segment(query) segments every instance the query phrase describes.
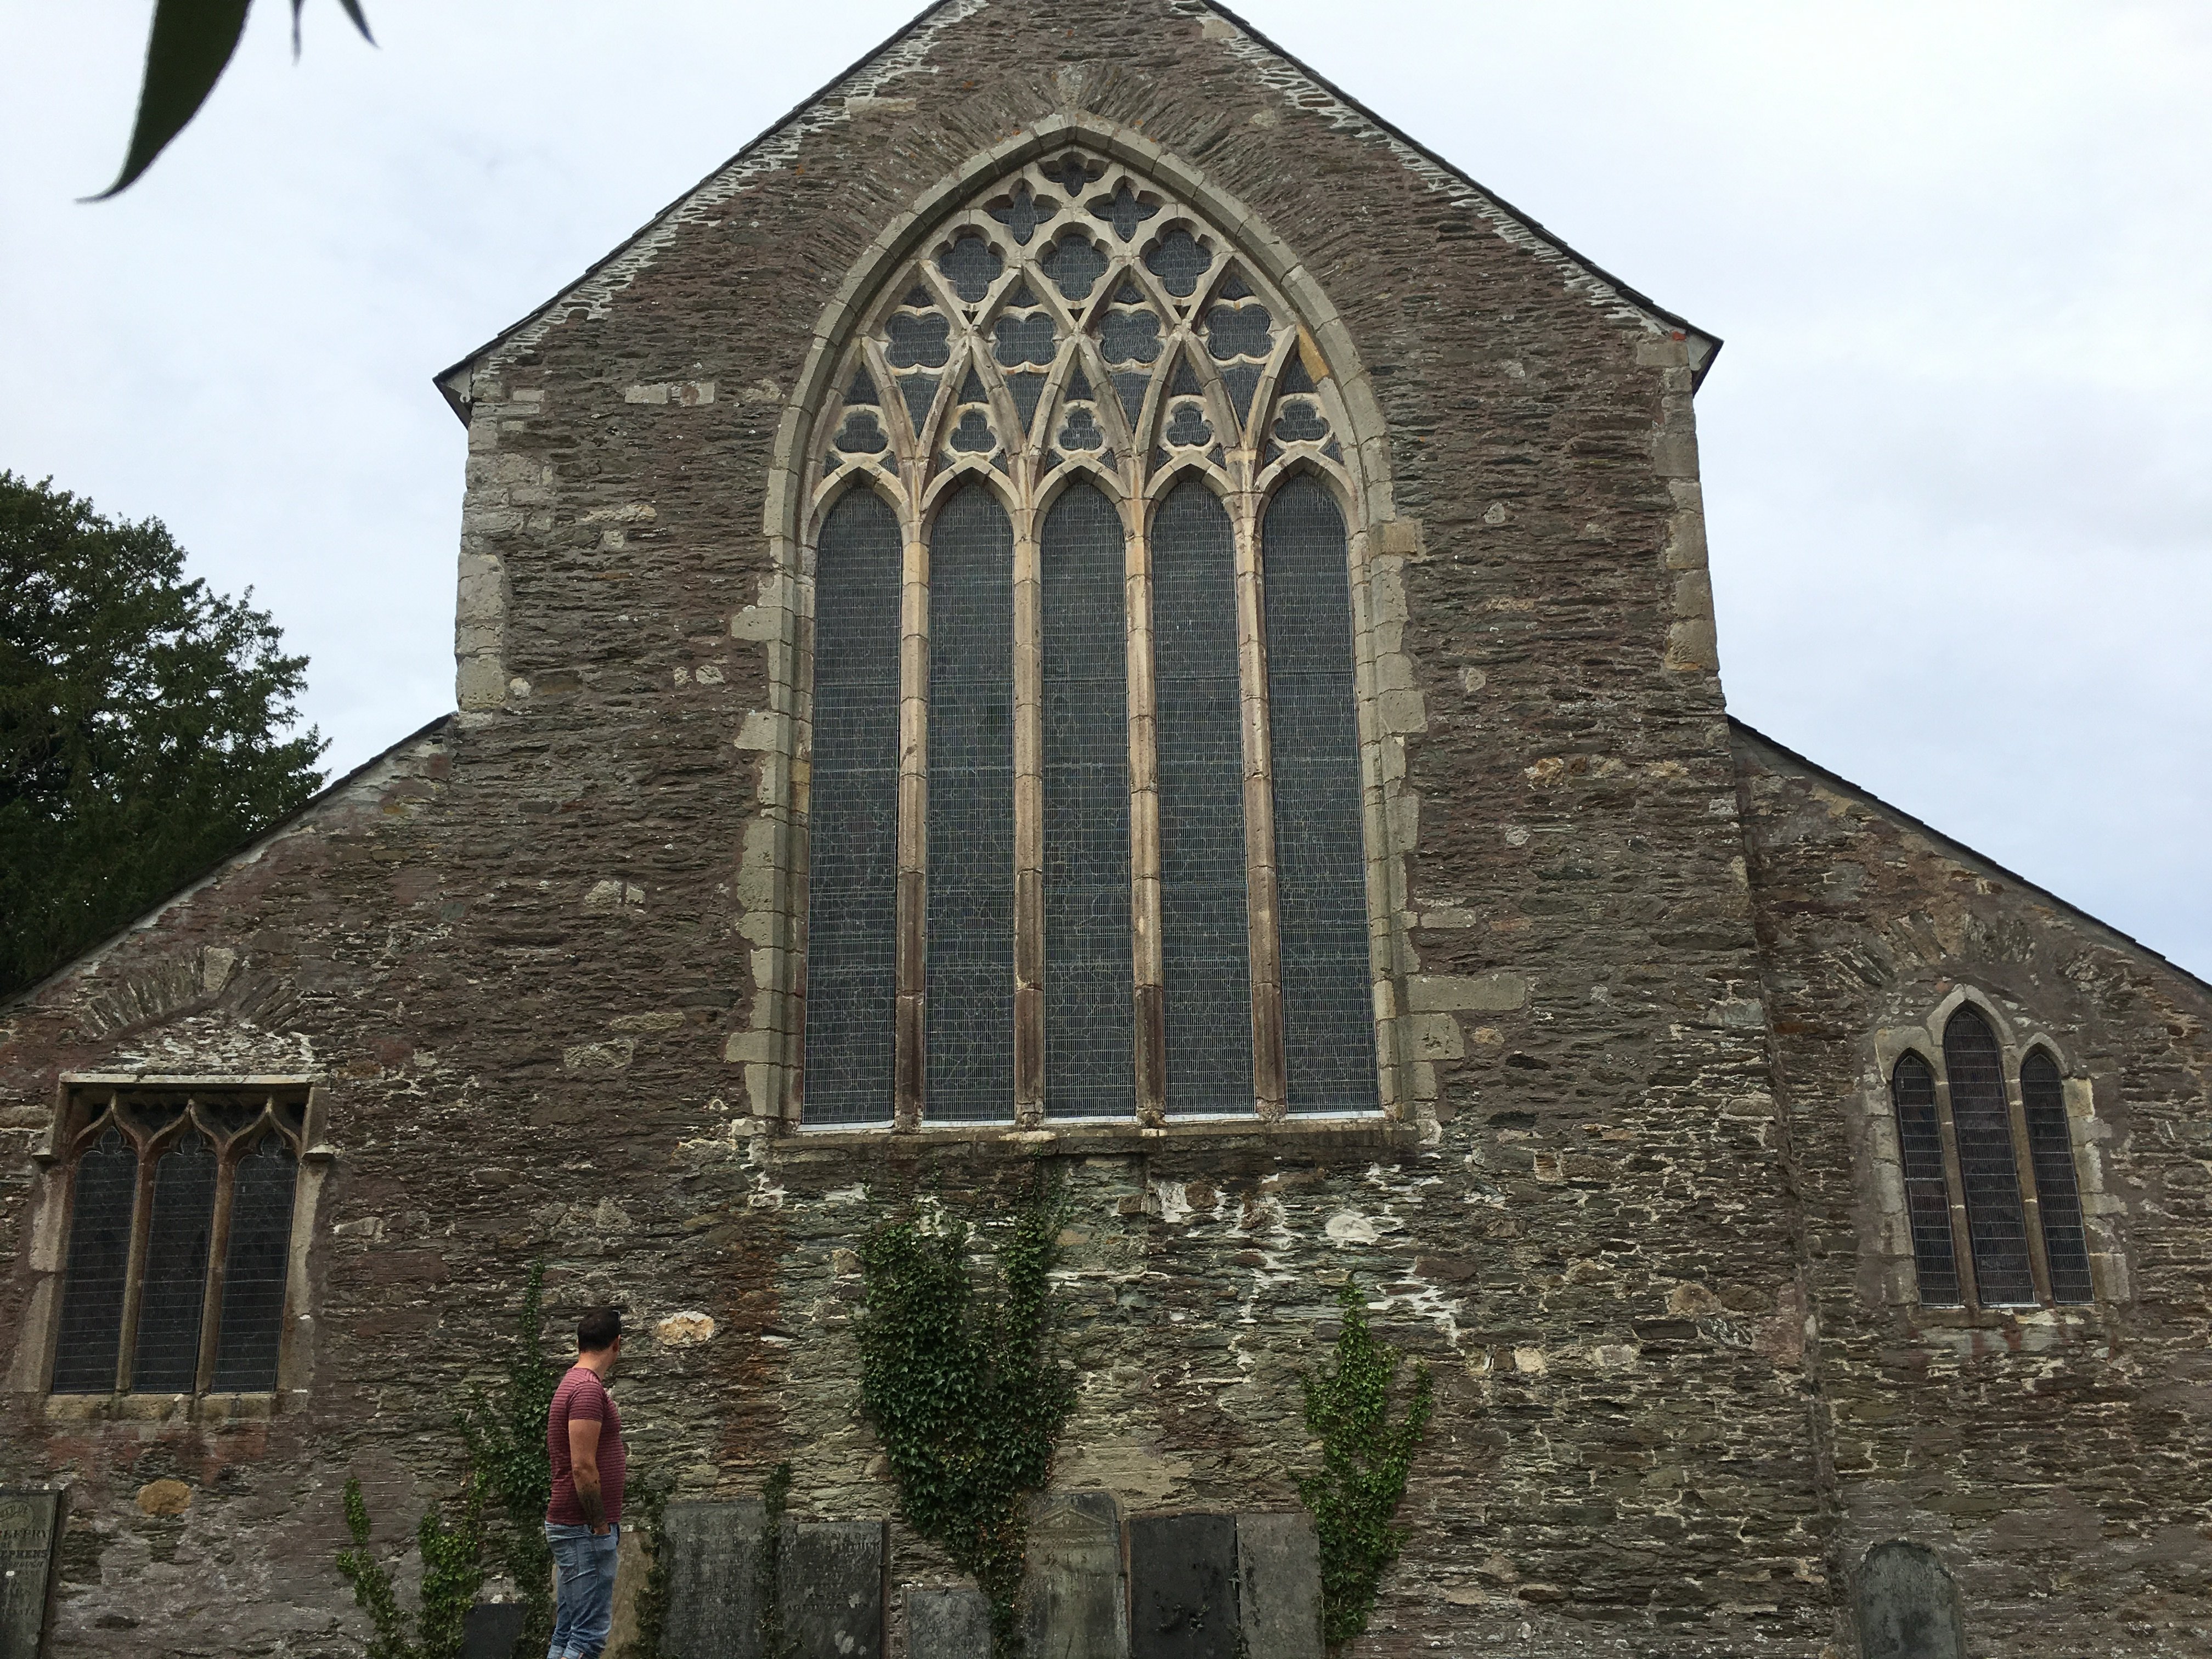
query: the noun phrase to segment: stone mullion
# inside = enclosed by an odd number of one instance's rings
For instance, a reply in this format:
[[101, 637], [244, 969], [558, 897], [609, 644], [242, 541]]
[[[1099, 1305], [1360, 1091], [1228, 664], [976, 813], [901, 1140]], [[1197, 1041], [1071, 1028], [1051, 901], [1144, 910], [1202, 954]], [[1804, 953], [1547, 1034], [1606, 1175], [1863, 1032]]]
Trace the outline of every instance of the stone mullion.
[[[209, 1261], [204, 1273], [201, 1328], [196, 1369], [196, 1393], [205, 1393], [212, 1388], [219, 1340], [222, 1300], [227, 1275], [227, 1249], [239, 1159], [230, 1155], [230, 1146], [224, 1146], [219, 1153], [216, 1190], [210, 1230]], [[244, 1137], [234, 1137], [232, 1146]]]
[[118, 1338], [116, 1389], [118, 1393], [129, 1393], [132, 1384], [137, 1330], [143, 1304], [146, 1265], [150, 1244], [150, 1225], [158, 1150], [152, 1141], [131, 1136], [138, 1149], [138, 1167], [125, 1283], [125, 1297]]
[[1279, 925], [1279, 884], [1273, 817], [1271, 738], [1268, 718], [1258, 497], [1248, 489], [1229, 501], [1236, 538], [1235, 571], [1243, 775], [1243, 783], [1255, 1107], [1262, 1118], [1279, 1119], [1287, 1115]]
[[2033, 1152], [2025, 1114], [2024, 1097], [2019, 1085], [2019, 1068], [2009, 1048], [2001, 1050], [2001, 1086], [2006, 1090], [2008, 1123], [2011, 1127], [2016, 1180], [2021, 1197], [2023, 1230], [2027, 1235], [2033, 1285], [2039, 1301], [2048, 1305], [2055, 1302], [2047, 1247], [2042, 1221], [2039, 1187], [2035, 1178]]
[[1126, 508], [1133, 521], [1126, 544], [1125, 573], [1130, 809], [1134, 1054], [1136, 1109], [1140, 1122], [1155, 1128], [1164, 1123], [1165, 1109], [1165, 1039], [1160, 842], [1152, 568], [1146, 501], [1133, 494]]
[[1016, 1116], [1024, 1125], [1036, 1124], [1043, 1117], [1045, 1100], [1044, 944], [1042, 622], [1041, 562], [1037, 513], [1025, 505], [1014, 516], [1013, 587], [1015, 924], [1014, 1071]]
[[920, 1127], [924, 1107], [926, 1012], [925, 919], [927, 908], [928, 658], [928, 554], [917, 513], [908, 517], [902, 573], [896, 909], [896, 1020], [893, 1088], [894, 1126], [909, 1132]]

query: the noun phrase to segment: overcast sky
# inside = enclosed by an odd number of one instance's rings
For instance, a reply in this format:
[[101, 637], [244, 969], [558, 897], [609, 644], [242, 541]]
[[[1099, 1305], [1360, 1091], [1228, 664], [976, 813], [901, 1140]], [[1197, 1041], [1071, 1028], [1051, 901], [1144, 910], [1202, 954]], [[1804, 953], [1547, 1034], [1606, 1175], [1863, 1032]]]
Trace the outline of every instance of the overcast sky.
[[[1738, 715], [2177, 959], [2212, 976], [2212, 6], [2201, 0], [1677, 3], [1666, 0], [1246, 0], [1251, 23], [1613, 272], [1728, 342], [1698, 403], [1724, 682]], [[162, 518], [217, 588], [253, 589], [312, 664], [307, 709], [345, 769], [452, 706], [451, 627], [465, 437], [429, 378], [538, 304], [910, 15], [905, 0], [793, 7], [749, 0], [366, 0], [380, 47], [356, 38], [333, 0], [307, 0], [305, 60], [293, 66], [282, 0], [260, 0], [237, 59], [198, 120], [125, 198], [88, 207], [123, 155], [150, 8], [142, 0], [0, 0], [0, 467], [83, 493], [112, 514]]]

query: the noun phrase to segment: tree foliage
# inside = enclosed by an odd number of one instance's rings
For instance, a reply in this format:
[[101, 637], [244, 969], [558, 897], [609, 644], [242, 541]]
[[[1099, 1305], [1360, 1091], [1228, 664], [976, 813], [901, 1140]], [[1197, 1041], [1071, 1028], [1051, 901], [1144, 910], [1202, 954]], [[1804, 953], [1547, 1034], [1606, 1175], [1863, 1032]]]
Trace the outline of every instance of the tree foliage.
[[325, 746], [317, 732], [289, 736], [307, 659], [283, 653], [280, 631], [267, 614], [182, 577], [184, 554], [160, 522], [112, 523], [82, 499], [0, 471], [0, 995], [28, 984], [208, 868], [311, 796], [322, 781], [313, 763]]
[[[156, 0], [140, 98], [126, 158], [115, 182], [95, 200], [105, 200], [130, 187], [198, 112], [228, 65], [244, 32], [251, 0]], [[359, 0], [337, 0], [364, 39], [374, 40]], [[291, 0], [295, 58], [300, 52], [301, 0]]]
[[990, 1601], [995, 1656], [1019, 1652], [1018, 1600], [1024, 1553], [1027, 1495], [1047, 1484], [1054, 1448], [1074, 1398], [1073, 1376], [1044, 1352], [1051, 1321], [1049, 1283], [1061, 1220], [1060, 1205], [1041, 1187], [995, 1237], [1000, 1284], [979, 1294], [969, 1261], [970, 1229], [963, 1222], [909, 1208], [872, 1226], [860, 1249], [867, 1303], [860, 1333], [862, 1405], [884, 1443], [906, 1521], [975, 1578]]
[[1391, 1422], [1391, 1388], [1401, 1359], [1395, 1350], [1373, 1338], [1357, 1285], [1348, 1280], [1339, 1294], [1343, 1313], [1332, 1367], [1302, 1377], [1307, 1426], [1322, 1444], [1322, 1470], [1297, 1482], [1301, 1498], [1315, 1515], [1320, 1546], [1324, 1638], [1334, 1650], [1364, 1632], [1383, 1575], [1398, 1556], [1406, 1533], [1393, 1522], [1432, 1407], [1432, 1382], [1425, 1364], [1416, 1364], [1410, 1401], [1401, 1421]]

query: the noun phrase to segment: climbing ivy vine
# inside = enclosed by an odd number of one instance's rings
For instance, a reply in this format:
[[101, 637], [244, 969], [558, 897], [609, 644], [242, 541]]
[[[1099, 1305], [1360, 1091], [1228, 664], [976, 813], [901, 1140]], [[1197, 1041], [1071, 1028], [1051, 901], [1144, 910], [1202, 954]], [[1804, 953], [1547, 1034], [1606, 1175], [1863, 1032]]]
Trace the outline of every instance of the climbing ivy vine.
[[389, 1571], [370, 1548], [371, 1522], [358, 1478], [348, 1479], [343, 1504], [352, 1547], [337, 1556], [337, 1570], [354, 1591], [356, 1602], [369, 1616], [373, 1634], [368, 1648], [368, 1659], [462, 1659], [465, 1620], [484, 1577], [481, 1561], [484, 1529], [484, 1501], [482, 1488], [472, 1477], [464, 1488], [458, 1525], [447, 1525], [435, 1507], [422, 1515], [416, 1538], [423, 1568], [415, 1636], [410, 1640]]
[[975, 1579], [990, 1603], [994, 1659], [1012, 1659], [1022, 1651], [1018, 1604], [1025, 1544], [1027, 1496], [1047, 1483], [1056, 1443], [1073, 1401], [1073, 1378], [1047, 1353], [1052, 1313], [1049, 1290], [1064, 1209], [1058, 1194], [1041, 1176], [1012, 1216], [988, 1230], [997, 1267], [996, 1283], [978, 1285], [982, 1275], [972, 1255], [973, 1229], [933, 1206], [908, 1205], [877, 1220], [860, 1249], [867, 1297], [860, 1331], [862, 1406], [884, 1446], [905, 1519]]
[[1321, 1557], [1323, 1635], [1334, 1650], [1364, 1632], [1383, 1575], [1398, 1556], [1406, 1532], [1393, 1522], [1432, 1410], [1432, 1382], [1426, 1365], [1417, 1362], [1404, 1417], [1392, 1423], [1390, 1395], [1401, 1359], [1397, 1351], [1373, 1338], [1357, 1285], [1348, 1280], [1340, 1292], [1341, 1322], [1331, 1366], [1303, 1375], [1305, 1423], [1322, 1444], [1322, 1470], [1298, 1480], [1299, 1495], [1316, 1516]]
[[502, 1523], [495, 1534], [502, 1565], [527, 1611], [514, 1652], [532, 1656], [545, 1648], [552, 1629], [551, 1556], [543, 1528], [552, 1487], [547, 1433], [550, 1407], [562, 1370], [546, 1358], [544, 1347], [542, 1298], [544, 1264], [541, 1259], [529, 1271], [501, 1386], [493, 1397], [474, 1390], [455, 1418], [467, 1450], [471, 1480], [498, 1506]]

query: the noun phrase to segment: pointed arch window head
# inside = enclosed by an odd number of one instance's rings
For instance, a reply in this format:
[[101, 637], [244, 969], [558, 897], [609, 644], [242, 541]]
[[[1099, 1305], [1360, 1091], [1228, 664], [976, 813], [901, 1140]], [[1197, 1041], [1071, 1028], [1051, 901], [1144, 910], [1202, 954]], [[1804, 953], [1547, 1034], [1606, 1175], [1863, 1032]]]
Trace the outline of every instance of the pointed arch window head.
[[[878, 285], [813, 415], [805, 473], [816, 621], [801, 1060], [803, 1121], [813, 1123], [1372, 1113], [1381, 1109], [1365, 823], [1348, 519], [1360, 511], [1337, 386], [1286, 296], [1200, 211], [1116, 159], [1072, 149], [1010, 170], [947, 215]], [[882, 773], [894, 755], [897, 788], [888, 833]]]
[[1970, 1005], [1959, 1007], [1943, 1027], [1939, 1066], [1918, 1052], [1907, 1051], [1893, 1064], [1889, 1084], [1919, 1300], [1923, 1305], [1987, 1308], [2091, 1303], [2094, 1294], [2062, 1074], [2055, 1056], [2039, 1044], [2015, 1065], [1988, 1017]]

